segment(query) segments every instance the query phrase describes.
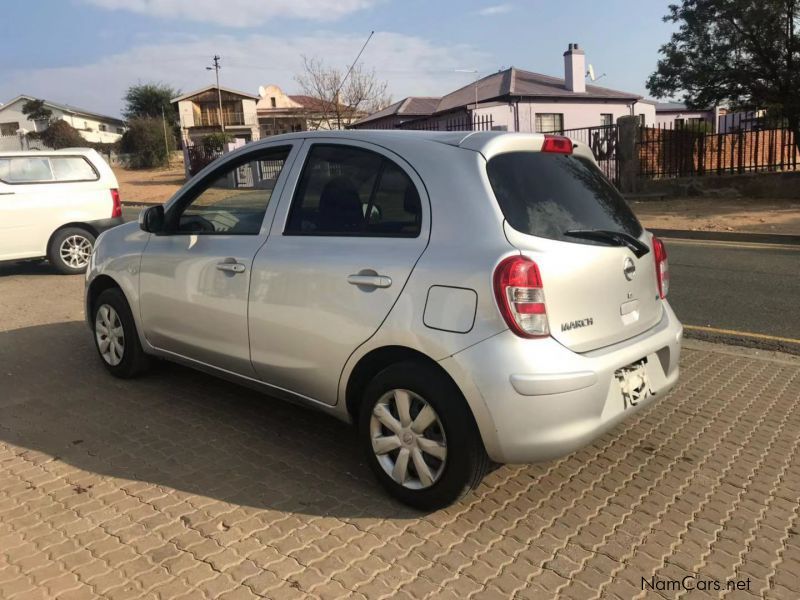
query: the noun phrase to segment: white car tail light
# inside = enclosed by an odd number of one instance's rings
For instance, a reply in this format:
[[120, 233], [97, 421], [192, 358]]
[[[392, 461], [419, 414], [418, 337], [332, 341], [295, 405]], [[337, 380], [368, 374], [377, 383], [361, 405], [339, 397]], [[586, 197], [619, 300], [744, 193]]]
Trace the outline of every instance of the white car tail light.
[[659, 296], [663, 299], [667, 296], [669, 289], [669, 270], [667, 253], [665, 246], [661, 240], [653, 235], [652, 241], [656, 270]]
[[494, 274], [494, 290], [499, 309], [509, 327], [516, 335], [527, 338], [544, 337], [549, 335], [549, 331], [542, 283], [538, 268], [534, 261], [524, 256], [513, 256], [502, 261], [497, 267]]

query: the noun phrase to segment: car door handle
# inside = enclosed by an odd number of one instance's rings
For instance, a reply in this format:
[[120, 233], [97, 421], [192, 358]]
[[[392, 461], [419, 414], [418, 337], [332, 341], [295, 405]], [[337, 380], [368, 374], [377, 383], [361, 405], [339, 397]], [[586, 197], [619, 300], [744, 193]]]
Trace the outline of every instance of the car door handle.
[[222, 271], [237, 273], [243, 273], [246, 269], [245, 265], [237, 262], [230, 261], [228, 262], [223, 262], [217, 263], [216, 268]]
[[391, 277], [380, 275], [350, 274], [347, 278], [348, 284], [369, 287], [388, 288], [392, 283]]

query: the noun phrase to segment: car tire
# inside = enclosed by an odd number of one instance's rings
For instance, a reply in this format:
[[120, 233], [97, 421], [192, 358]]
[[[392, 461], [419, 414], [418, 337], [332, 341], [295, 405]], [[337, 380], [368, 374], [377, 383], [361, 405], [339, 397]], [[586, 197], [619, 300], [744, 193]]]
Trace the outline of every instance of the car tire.
[[89, 262], [96, 238], [93, 234], [85, 229], [77, 227], [67, 227], [56, 232], [51, 241], [48, 251], [48, 259], [51, 265], [62, 274], [79, 274], [85, 272]]
[[453, 381], [437, 368], [419, 361], [407, 361], [390, 366], [379, 372], [366, 387], [359, 411], [359, 437], [362, 448], [377, 479], [390, 494], [402, 502], [420, 510], [430, 511], [447, 506], [458, 500], [478, 485], [490, 468], [490, 461], [486, 453], [478, 430], [465, 399]]
[[132, 313], [123, 292], [117, 288], [111, 288], [103, 291], [93, 303], [92, 322], [95, 346], [105, 367], [115, 377], [126, 379], [135, 377], [145, 372], [150, 367], [150, 359], [144, 352], [141, 346]]

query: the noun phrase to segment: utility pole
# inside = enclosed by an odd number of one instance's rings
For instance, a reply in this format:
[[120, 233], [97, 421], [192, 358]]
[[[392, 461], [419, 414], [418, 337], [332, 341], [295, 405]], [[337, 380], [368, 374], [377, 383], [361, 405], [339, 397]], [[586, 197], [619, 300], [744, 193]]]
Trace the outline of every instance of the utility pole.
[[222, 132], [225, 132], [224, 116], [222, 103], [221, 90], [219, 86], [219, 70], [221, 69], [221, 65], [219, 63], [221, 57], [217, 55], [214, 55], [213, 60], [213, 66], [207, 66], [205, 70], [214, 70], [216, 77], [216, 85], [218, 93], [219, 112], [220, 124]]
[[165, 112], [163, 104], [161, 108], [162, 116], [162, 122], [164, 131], [165, 151], [166, 161], [168, 167], [169, 163], [170, 156], [168, 140], [167, 132], [167, 128], [165, 116]]

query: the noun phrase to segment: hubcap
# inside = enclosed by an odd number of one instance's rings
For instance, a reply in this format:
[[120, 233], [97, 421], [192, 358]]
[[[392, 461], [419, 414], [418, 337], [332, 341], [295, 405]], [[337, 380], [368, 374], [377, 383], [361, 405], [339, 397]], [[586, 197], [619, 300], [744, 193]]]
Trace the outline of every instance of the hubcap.
[[447, 446], [443, 427], [437, 414], [431, 405], [419, 395], [409, 390], [395, 389], [384, 394], [375, 404], [370, 421], [370, 433], [373, 450], [380, 465], [395, 482], [409, 489], [424, 489], [434, 484], [442, 476], [447, 456]]
[[87, 266], [92, 252], [92, 243], [86, 237], [76, 234], [68, 237], [63, 241], [60, 247], [60, 255], [64, 263], [72, 268], [82, 268]]
[[97, 343], [100, 353], [103, 358], [109, 365], [114, 366], [118, 365], [122, 360], [124, 352], [124, 331], [119, 316], [113, 307], [104, 303], [97, 310], [95, 321], [95, 331]]

